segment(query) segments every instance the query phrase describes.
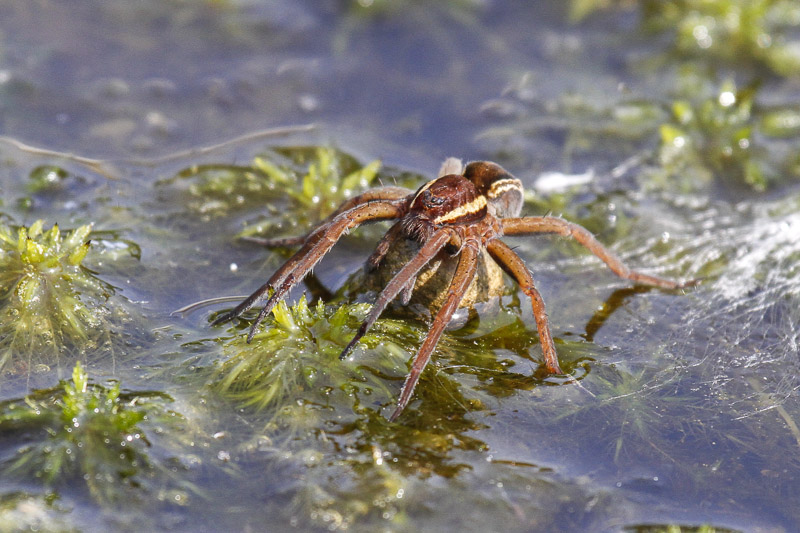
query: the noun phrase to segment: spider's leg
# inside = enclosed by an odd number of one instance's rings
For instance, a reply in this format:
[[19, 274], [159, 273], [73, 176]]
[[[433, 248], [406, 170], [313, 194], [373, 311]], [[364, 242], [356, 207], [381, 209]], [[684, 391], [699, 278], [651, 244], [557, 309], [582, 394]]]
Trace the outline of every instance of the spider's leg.
[[318, 236], [307, 241], [302, 248], [291, 257], [268, 281], [230, 312], [223, 314], [215, 320], [212, 325], [223, 323], [242, 314], [273, 291], [252, 327], [248, 340], [252, 338], [259, 324], [276, 303], [298, 282], [302, 279], [319, 260], [329, 251], [342, 235], [365, 222], [390, 219], [401, 217], [405, 212], [405, 203], [400, 200], [390, 202], [371, 202], [357, 206], [339, 215], [324, 226]]
[[343, 360], [353, 347], [375, 322], [383, 311], [399, 292], [407, 287], [409, 282], [415, 278], [417, 273], [451, 240], [451, 229], [440, 229], [435, 232], [427, 242], [423, 245], [415, 256], [392, 278], [379, 295], [368, 316], [360, 326], [356, 334], [338, 357]]
[[410, 278], [406, 284], [401, 291], [400, 296], [402, 305], [407, 305], [412, 297], [413, 290], [416, 284], [417, 277], [415, 276]]
[[403, 187], [391, 186], [387, 186], [369, 190], [346, 201], [308, 233], [299, 236], [289, 237], [264, 238], [254, 237], [244, 237], [242, 240], [260, 245], [269, 248], [291, 247], [303, 244], [313, 236], [318, 235], [324, 226], [329, 223], [339, 215], [353, 208], [370, 202], [381, 201], [391, 201], [403, 199], [413, 192]]
[[693, 285], [697, 281], [678, 282], [634, 271], [628, 267], [612, 252], [605, 247], [587, 230], [581, 226], [556, 217], [545, 216], [543, 217], [527, 217], [502, 219], [503, 233], [507, 235], [517, 235], [537, 233], [552, 233], [572, 238], [585, 247], [604, 262], [619, 277], [639, 283], [667, 289], [681, 288]]
[[539, 292], [535, 287], [533, 277], [521, 258], [509, 247], [500, 240], [494, 239], [487, 246], [487, 250], [491, 256], [503, 270], [507, 273], [517, 282], [521, 289], [531, 300], [532, 308], [538, 331], [545, 364], [549, 372], [555, 374], [563, 374], [558, 362], [555, 346], [549, 326], [548, 318], [546, 314], [544, 302]]
[[379, 265], [397, 239], [402, 237], [403, 226], [401, 221], [393, 225], [384, 235], [381, 239], [373, 252], [368, 258], [365, 263], [365, 267], [367, 271], [375, 270]]
[[388, 420], [393, 421], [398, 417], [409, 402], [414, 389], [437, 343], [473, 279], [477, 270], [479, 253], [479, 244], [475, 241], [471, 240], [465, 242], [461, 250], [458, 264], [449, 289], [447, 297], [438, 312], [428, 333], [412, 363], [411, 370], [403, 384], [397, 406]]

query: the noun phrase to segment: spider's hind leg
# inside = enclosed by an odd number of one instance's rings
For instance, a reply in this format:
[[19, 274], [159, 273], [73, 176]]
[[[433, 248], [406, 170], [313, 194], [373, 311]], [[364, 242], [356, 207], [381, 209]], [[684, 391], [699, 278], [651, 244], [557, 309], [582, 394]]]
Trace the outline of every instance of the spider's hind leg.
[[378, 268], [383, 260], [397, 240], [403, 237], [403, 228], [402, 221], [396, 223], [386, 232], [377, 245], [375, 249], [365, 262], [365, 269], [368, 271], [373, 271]]

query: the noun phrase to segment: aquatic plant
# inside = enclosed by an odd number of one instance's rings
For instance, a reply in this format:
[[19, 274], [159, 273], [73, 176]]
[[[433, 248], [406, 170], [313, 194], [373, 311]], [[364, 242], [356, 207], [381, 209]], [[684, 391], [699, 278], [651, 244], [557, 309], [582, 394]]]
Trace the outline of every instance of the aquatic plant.
[[[309, 306], [304, 295], [296, 304], [289, 306], [283, 300], [274, 308], [262, 331], [254, 336], [251, 343], [246, 343], [246, 335], [237, 335], [226, 342], [224, 349], [229, 356], [218, 368], [211, 387], [221, 395], [241, 405], [259, 410], [269, 407], [278, 412], [305, 411], [303, 406], [311, 405], [333, 407], [346, 401], [352, 408], [359, 409], [363, 402], [375, 403], [393, 397], [380, 374], [401, 377], [408, 354], [404, 347], [424, 332], [404, 321], [381, 319], [359, 344], [371, 350], [370, 366], [357, 365], [352, 361], [340, 361], [338, 356], [354, 335], [369, 311], [369, 304], [346, 304], [329, 307], [319, 300], [315, 306]], [[239, 330], [250, 326], [245, 322], [238, 325]], [[300, 413], [294, 412], [293, 419], [298, 421]]]
[[0, 494], [0, 533], [15, 533], [21, 531], [38, 531], [52, 533], [77, 533], [82, 530], [73, 523], [69, 515], [70, 509], [58, 501], [57, 495], [51, 494], [46, 495], [32, 494], [21, 491], [15, 491]]
[[698, 58], [711, 68], [721, 65], [734, 65], [738, 69], [745, 67], [767, 69], [781, 76], [800, 76], [800, 41], [792, 40], [789, 32], [800, 27], [800, 6], [792, 0], [652, 0], [641, 1], [643, 25], [650, 30], [672, 34], [672, 46], [676, 54], [683, 58]]
[[683, 189], [693, 189], [716, 178], [745, 184], [759, 191], [765, 190], [770, 181], [774, 179], [760, 149], [756, 144], [758, 137], [758, 121], [752, 110], [755, 90], [751, 87], [739, 91], [732, 81], [724, 82], [719, 89], [709, 91], [708, 84], [690, 75], [684, 77], [684, 87], [681, 93], [695, 95], [690, 98], [679, 98], [672, 103], [672, 120], [661, 124], [659, 130], [661, 141], [660, 158], [662, 171], [672, 179], [680, 180]]
[[737, 533], [741, 530], [737, 530], [724, 527], [716, 527], [709, 525], [694, 526], [675, 524], [640, 524], [642, 525], [628, 526], [622, 530], [626, 533]]
[[105, 504], [126, 501], [135, 496], [135, 491], [160, 490], [168, 473], [167, 466], [152, 459], [148, 451], [151, 444], [145, 429], [160, 434], [164, 427], [177, 425], [183, 417], [165, 407], [173, 399], [161, 392], [122, 392], [119, 382], [103, 385], [92, 383], [79, 362], [73, 368], [72, 381], [62, 381], [54, 388], [36, 391], [21, 400], [11, 400], [0, 403], [0, 433], [6, 449], [12, 442], [18, 445], [16, 454], [5, 458], [0, 467], [4, 477], [18, 479], [39, 479], [49, 488], [83, 485], [93, 500]]
[[572, 0], [569, 5], [569, 16], [572, 21], [579, 22], [598, 10], [638, 8], [642, 27], [650, 32], [668, 35], [670, 53], [684, 61], [688, 59], [696, 60], [712, 70], [724, 65], [754, 69], [766, 69], [779, 76], [794, 77], [800, 75], [800, 41], [792, 38], [790, 32], [800, 27], [800, 6], [792, 0], [645, 0], [638, 2], [627, 0]]
[[0, 370], [6, 370], [12, 363], [16, 371], [29, 371], [33, 365], [40, 364], [48, 366], [54, 364], [62, 350], [68, 349], [83, 353], [109, 341], [109, 320], [118, 310], [112, 311], [105, 303], [114, 293], [113, 287], [101, 280], [82, 264], [90, 250], [91, 225], [81, 226], [64, 236], [57, 225], [44, 232], [43, 221], [38, 220], [29, 227], [21, 226], [15, 229], [0, 223]]
[[[301, 234], [333, 212], [342, 202], [375, 184], [380, 178], [381, 162], [376, 160], [362, 166], [354, 157], [331, 147], [292, 147], [288, 148], [272, 148], [259, 155], [248, 166], [210, 165], [189, 167], [170, 180], [161, 182], [161, 186], [171, 185], [177, 188], [180, 203], [186, 205], [191, 212], [207, 218], [235, 215], [243, 221], [244, 228], [238, 236], [245, 237], [267, 234], [272, 237], [281, 234], [289, 236]], [[391, 177], [389, 184], [412, 185], [420, 181], [419, 177], [407, 174]]]
[[281, 210], [281, 221], [275, 221], [275, 211], [260, 219], [247, 225], [240, 235], [245, 236], [267, 233], [277, 226], [283, 228], [290, 221], [296, 225], [290, 230], [302, 232], [331, 213], [345, 200], [370, 187], [377, 178], [381, 163], [376, 160], [362, 167], [353, 157], [331, 148], [320, 147], [303, 149], [277, 149], [276, 153], [289, 161], [277, 166], [269, 157], [261, 156], [254, 159], [253, 167], [268, 177], [271, 184], [280, 194], [288, 197], [289, 204], [285, 208], [291, 212], [289, 219]]
[[[499, 126], [487, 128], [480, 137], [498, 146], [514, 143], [534, 143], [542, 140], [543, 124], [552, 123], [567, 136], [563, 155], [570, 161], [594, 161], [609, 149], [631, 156], [606, 174], [599, 173], [588, 178], [618, 182], [632, 169], [639, 170], [637, 178], [645, 188], [687, 192], [703, 191], [716, 184], [747, 188], [760, 192], [780, 183], [800, 178], [800, 158], [793, 146], [800, 135], [800, 112], [794, 102], [776, 103], [770, 106], [759, 105], [760, 88], [758, 82], [738, 86], [732, 78], [718, 81], [689, 66], [681, 69], [664, 103], [642, 102], [627, 98], [608, 104], [590, 105], [583, 96], [562, 97], [547, 107], [553, 110], [542, 117], [539, 108], [522, 106], [513, 121], [514, 128]], [[519, 99], [512, 90], [494, 106]]]

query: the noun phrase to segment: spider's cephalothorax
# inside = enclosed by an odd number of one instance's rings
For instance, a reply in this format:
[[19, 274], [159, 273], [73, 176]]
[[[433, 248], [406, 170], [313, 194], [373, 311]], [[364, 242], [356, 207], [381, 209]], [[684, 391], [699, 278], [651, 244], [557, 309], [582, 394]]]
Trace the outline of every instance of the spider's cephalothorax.
[[218, 317], [213, 324], [223, 323], [242, 314], [262, 299], [269, 296], [250, 331], [248, 341], [252, 338], [261, 322], [279, 300], [306, 275], [346, 232], [366, 222], [399, 219], [383, 237], [367, 261], [368, 269], [379, 266], [391, 248], [401, 240], [408, 239], [418, 243], [418, 250], [393, 276], [380, 293], [370, 313], [340, 357], [344, 358], [377, 319], [390, 302], [402, 292], [402, 301], [407, 302], [418, 276], [432, 259], [443, 254], [457, 258], [454, 273], [433, 320], [430, 330], [413, 360], [391, 420], [396, 419], [408, 403], [419, 378], [444, 330], [476, 276], [479, 262], [485, 252], [517, 282], [524, 293], [530, 297], [547, 371], [562, 375], [541, 296], [535, 287], [532, 276], [520, 257], [499, 238], [505, 235], [549, 233], [573, 238], [601, 259], [621, 278], [670, 290], [688, 285], [632, 271], [581, 226], [551, 216], [519, 217], [523, 200], [522, 183], [494, 162], [473, 162], [462, 168], [460, 160], [450, 158], [443, 164], [438, 178], [427, 183], [415, 192], [400, 187], [385, 187], [371, 190], [349, 200], [313, 231], [300, 238], [262, 240], [268, 246], [303, 245], [263, 286], [232, 310]]

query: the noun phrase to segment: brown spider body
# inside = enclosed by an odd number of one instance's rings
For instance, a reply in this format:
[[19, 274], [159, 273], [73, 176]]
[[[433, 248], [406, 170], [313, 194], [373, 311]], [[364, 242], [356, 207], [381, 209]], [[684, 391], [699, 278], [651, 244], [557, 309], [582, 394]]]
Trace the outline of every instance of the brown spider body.
[[350, 200], [309, 234], [301, 238], [262, 240], [266, 246], [282, 246], [302, 243], [302, 247], [260, 288], [233, 310], [218, 317], [213, 324], [222, 323], [240, 315], [264, 298], [268, 299], [251, 328], [248, 340], [252, 339], [260, 323], [280, 299], [303, 278], [346, 232], [366, 222], [399, 219], [383, 237], [367, 261], [367, 269], [376, 269], [397, 245], [408, 239], [418, 244], [416, 251], [385, 285], [370, 313], [339, 358], [344, 358], [398, 294], [406, 304], [420, 277], [427, 276], [432, 260], [451, 258], [455, 265], [448, 289], [441, 295], [430, 330], [413, 360], [391, 420], [396, 419], [408, 403], [419, 378], [446, 326], [472, 286], [486, 253], [513, 279], [531, 300], [547, 371], [562, 375], [541, 296], [535, 287], [531, 274], [520, 257], [499, 238], [505, 235], [548, 233], [574, 238], [602, 260], [620, 277], [636, 282], [668, 289], [681, 288], [684, 284], [632, 271], [582, 227], [555, 217], [518, 217], [523, 203], [522, 183], [499, 166], [490, 162], [472, 162], [462, 169], [461, 162], [451, 157], [444, 163], [437, 179], [428, 182], [415, 192], [396, 187], [374, 189]]

